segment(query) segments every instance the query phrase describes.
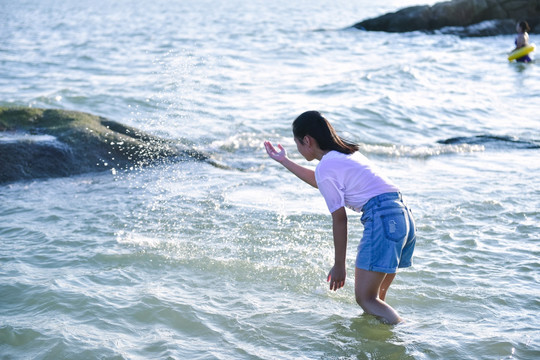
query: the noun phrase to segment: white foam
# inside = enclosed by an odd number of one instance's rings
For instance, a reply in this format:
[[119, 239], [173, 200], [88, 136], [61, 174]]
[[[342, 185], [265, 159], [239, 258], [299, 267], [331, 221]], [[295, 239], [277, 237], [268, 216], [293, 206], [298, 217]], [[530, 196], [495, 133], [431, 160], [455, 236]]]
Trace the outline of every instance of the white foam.
[[132, 233], [127, 233], [121, 230], [117, 235], [117, 242], [120, 244], [127, 244], [145, 247], [152, 248], [156, 248], [160, 245], [162, 241], [160, 239]]
[[28, 142], [53, 142], [57, 141], [57, 138], [51, 135], [45, 135], [47, 134], [39, 135], [34, 135], [26, 133], [18, 132], [2, 132], [0, 135], [0, 143], [5, 143]]

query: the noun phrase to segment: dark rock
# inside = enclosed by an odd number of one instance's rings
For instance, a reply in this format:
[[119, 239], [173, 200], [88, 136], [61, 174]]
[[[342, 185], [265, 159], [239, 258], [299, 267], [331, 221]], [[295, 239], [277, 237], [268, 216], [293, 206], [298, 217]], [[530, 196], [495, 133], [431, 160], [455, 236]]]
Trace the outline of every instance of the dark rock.
[[487, 148], [500, 149], [540, 149], [540, 142], [532, 139], [520, 139], [515, 137], [503, 135], [491, 135], [487, 134], [485, 135], [455, 137], [443, 140], [439, 140], [437, 143], [449, 145], [459, 145], [463, 144], [474, 145], [481, 145]]
[[393, 13], [389, 13], [376, 18], [368, 19], [354, 25], [355, 28], [371, 31], [399, 32], [422, 31], [432, 32], [438, 30], [443, 33], [464, 36], [485, 36], [515, 33], [515, 25], [518, 20], [526, 20], [533, 29], [540, 24], [540, 0], [454, 0], [435, 4], [431, 6], [416, 6], [405, 8]]
[[82, 173], [114, 169], [118, 170], [141, 167], [166, 161], [198, 160], [213, 163], [209, 157], [175, 141], [159, 138], [136, 129], [104, 118], [81, 112], [47, 109], [0, 107], [0, 183], [4, 183], [27, 179], [68, 176]]

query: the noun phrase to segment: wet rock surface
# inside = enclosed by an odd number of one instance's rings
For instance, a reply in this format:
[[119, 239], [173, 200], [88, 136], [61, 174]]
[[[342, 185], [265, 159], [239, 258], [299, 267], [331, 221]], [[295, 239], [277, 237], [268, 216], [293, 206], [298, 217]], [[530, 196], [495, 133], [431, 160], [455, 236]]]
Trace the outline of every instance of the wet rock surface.
[[5, 183], [28, 179], [69, 176], [83, 173], [114, 169], [118, 170], [141, 167], [167, 161], [178, 161], [195, 160], [213, 162], [208, 156], [176, 141], [160, 138], [136, 129], [105, 118], [81, 112], [50, 109], [0, 107], [0, 183]]
[[526, 20], [533, 29], [540, 24], [540, 0], [452, 0], [454, 1], [441, 2], [431, 6], [415, 6], [406, 8], [374, 18], [365, 20], [354, 25], [356, 28], [369, 31], [401, 32], [422, 31], [438, 31], [442, 33], [464, 36], [489, 36], [507, 34], [514, 34], [516, 22], [520, 20]]

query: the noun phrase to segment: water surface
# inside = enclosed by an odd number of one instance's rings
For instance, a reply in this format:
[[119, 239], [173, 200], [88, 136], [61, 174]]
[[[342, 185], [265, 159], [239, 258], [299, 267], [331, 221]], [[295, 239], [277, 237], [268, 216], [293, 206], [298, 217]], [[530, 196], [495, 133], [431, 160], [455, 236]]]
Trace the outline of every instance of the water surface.
[[[33, 1], [6, 2], [0, 15], [0, 104], [86, 111], [192, 145], [228, 167], [224, 170], [204, 163], [184, 162], [133, 171], [120, 170], [63, 178], [14, 183], [0, 187], [0, 353], [4, 359], [97, 359], [199, 358], [204, 359], [534, 359], [540, 357], [539, 301], [540, 210], [539, 149], [516, 146], [516, 142], [539, 144], [538, 120], [539, 72], [537, 64], [521, 65], [505, 61], [514, 37], [464, 38], [446, 35], [368, 33], [347, 28], [360, 20], [417, 2], [317, 1], [178, 1], [73, 2]], [[363, 313], [354, 300], [354, 256], [362, 229], [358, 214], [349, 213], [348, 281], [342, 292], [329, 292], [325, 279], [334, 259], [330, 217], [320, 196], [265, 156], [262, 143], [265, 139], [284, 144], [293, 159], [303, 161], [295, 150], [289, 125], [298, 114], [311, 108], [324, 112], [342, 134], [360, 143], [362, 151], [386, 172], [401, 188], [416, 217], [419, 235], [414, 266], [398, 274], [387, 300], [408, 322], [392, 328]], [[514, 140], [489, 142], [475, 141], [484, 136]], [[458, 137], [465, 140], [446, 144], [440, 141]]]

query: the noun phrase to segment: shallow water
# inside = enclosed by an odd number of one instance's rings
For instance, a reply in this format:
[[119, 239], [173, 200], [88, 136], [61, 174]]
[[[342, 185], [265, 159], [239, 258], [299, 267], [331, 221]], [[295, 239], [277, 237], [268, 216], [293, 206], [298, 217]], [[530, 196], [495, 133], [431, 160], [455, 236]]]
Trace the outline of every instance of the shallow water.
[[[540, 357], [539, 299], [540, 211], [539, 148], [524, 148], [511, 141], [481, 142], [477, 136], [495, 136], [538, 145], [539, 65], [507, 63], [505, 53], [512, 48], [513, 36], [466, 39], [445, 35], [368, 33], [346, 28], [358, 21], [416, 2], [390, 1], [380, 4], [358, 1], [245, 2], [186, 1], [173, 5], [163, 1], [76, 2], [22, 1], [5, 4], [0, 16], [0, 104], [60, 108], [90, 112], [193, 145], [229, 168], [223, 170], [204, 163], [184, 162], [133, 171], [121, 170], [64, 178], [15, 183], [0, 187], [0, 352], [2, 359], [140, 358], [263, 359], [534, 359]], [[336, 293], [328, 291], [325, 279], [333, 258], [330, 217], [318, 192], [305, 186], [265, 156], [262, 141], [281, 142], [298, 161], [289, 125], [298, 114], [311, 108], [323, 111], [342, 134], [361, 143], [362, 151], [392, 176], [415, 213], [419, 236], [414, 266], [398, 274], [387, 299], [408, 322], [392, 328], [363, 313], [354, 300], [354, 256], [362, 229], [358, 214], [350, 213], [349, 276], [345, 289]], [[447, 145], [439, 141], [462, 136], [466, 141]]]

